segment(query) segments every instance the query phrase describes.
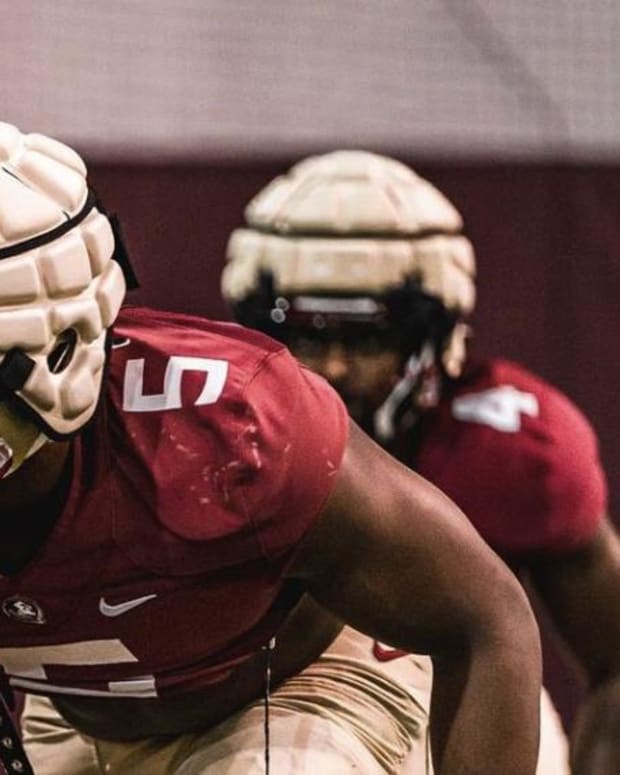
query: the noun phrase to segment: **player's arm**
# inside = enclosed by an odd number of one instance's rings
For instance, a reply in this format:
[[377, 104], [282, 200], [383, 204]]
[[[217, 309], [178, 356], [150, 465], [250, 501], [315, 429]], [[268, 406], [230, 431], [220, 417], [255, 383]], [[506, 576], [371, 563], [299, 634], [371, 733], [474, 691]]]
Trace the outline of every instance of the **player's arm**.
[[548, 609], [555, 624], [587, 672], [589, 680], [589, 691], [581, 707], [571, 740], [571, 758], [574, 775], [616, 775], [620, 770], [620, 538], [608, 519], [604, 519], [593, 538], [577, 550], [545, 556], [531, 565], [530, 573], [536, 590]]
[[537, 628], [519, 584], [495, 554], [480, 539], [461, 512], [433, 486], [392, 459], [352, 424], [348, 444], [334, 489], [319, 520], [303, 544], [291, 575], [303, 578], [315, 599], [352, 625], [378, 639], [409, 651], [431, 653], [436, 668], [431, 715], [431, 734], [437, 775], [480, 774], [526, 775], [534, 772], [537, 752], [540, 675], [540, 651]]

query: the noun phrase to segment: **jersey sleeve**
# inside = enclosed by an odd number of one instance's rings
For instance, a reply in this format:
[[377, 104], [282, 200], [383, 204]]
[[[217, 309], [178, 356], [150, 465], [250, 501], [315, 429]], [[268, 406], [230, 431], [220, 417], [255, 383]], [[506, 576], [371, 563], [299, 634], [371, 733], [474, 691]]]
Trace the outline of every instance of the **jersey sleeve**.
[[[277, 557], [281, 565], [316, 520], [335, 483], [347, 439], [348, 421], [344, 403], [327, 383], [301, 366], [281, 343], [240, 326], [148, 310], [126, 311], [115, 332], [124, 339], [111, 354], [108, 414], [114, 429], [116, 485], [121, 492], [115, 530], [148, 567], [185, 567], [185, 572], [224, 568]], [[157, 545], [146, 537], [149, 530], [160, 531]]]
[[240, 443], [245, 447], [244, 457], [254, 462], [252, 484], [245, 493], [245, 502], [248, 518], [252, 521], [256, 536], [266, 557], [278, 555], [297, 544], [315, 522], [334, 485], [347, 441], [348, 421], [346, 410], [341, 400], [328, 383], [299, 364], [285, 349], [270, 356], [249, 385], [246, 392], [248, 425]]
[[570, 550], [588, 541], [595, 533], [606, 509], [607, 489], [605, 477], [599, 457], [597, 440], [591, 425], [578, 408], [561, 392], [516, 364], [494, 361], [476, 382], [464, 386], [459, 395], [444, 407], [421, 450], [419, 471], [442, 489], [459, 505], [482, 536], [495, 550], [503, 554], [537, 551], [549, 552]]
[[547, 434], [541, 434], [540, 444], [545, 445], [547, 454], [543, 458], [546, 464], [539, 495], [543, 532], [541, 538], [545, 548], [558, 551], [574, 548], [588, 540], [594, 535], [607, 508], [607, 483], [599, 455], [598, 442], [592, 426], [581, 411], [565, 396], [550, 387], [541, 403], [541, 418], [549, 429]]

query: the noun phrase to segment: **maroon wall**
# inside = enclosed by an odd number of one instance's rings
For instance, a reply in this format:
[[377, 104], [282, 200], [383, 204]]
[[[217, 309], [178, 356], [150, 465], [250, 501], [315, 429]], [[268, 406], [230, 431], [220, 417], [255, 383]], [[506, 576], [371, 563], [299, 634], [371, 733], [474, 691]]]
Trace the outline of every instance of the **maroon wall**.
[[[618, 354], [620, 279], [620, 167], [607, 166], [457, 164], [421, 163], [415, 168], [436, 183], [461, 210], [479, 259], [479, 302], [474, 320], [478, 351], [516, 358], [563, 388], [586, 411], [599, 434], [602, 456], [609, 476], [614, 514], [620, 516], [620, 469], [615, 464], [620, 457], [620, 402], [615, 398], [620, 384], [620, 360]], [[289, 159], [279, 164], [142, 166], [92, 164], [90, 178], [109, 208], [119, 211], [142, 287], [133, 300], [167, 308], [225, 317], [229, 316], [219, 294], [219, 279], [228, 233], [241, 222], [243, 207], [250, 197], [277, 173], [289, 168]], [[574, 679], [554, 658], [549, 667], [565, 718], [570, 718], [579, 689]]]

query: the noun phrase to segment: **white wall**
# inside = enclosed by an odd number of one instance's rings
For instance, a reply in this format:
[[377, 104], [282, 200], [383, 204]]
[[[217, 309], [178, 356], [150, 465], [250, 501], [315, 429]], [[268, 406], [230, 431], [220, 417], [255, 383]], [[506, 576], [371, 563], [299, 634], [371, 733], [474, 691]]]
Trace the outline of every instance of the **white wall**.
[[460, 154], [605, 159], [620, 157], [620, 1], [614, 0], [309, 0], [302, 2], [275, 0], [3, 0], [0, 18], [0, 117], [30, 131], [43, 131], [74, 143], [90, 155], [229, 156], [300, 154], [313, 149], [347, 145], [436, 156]]

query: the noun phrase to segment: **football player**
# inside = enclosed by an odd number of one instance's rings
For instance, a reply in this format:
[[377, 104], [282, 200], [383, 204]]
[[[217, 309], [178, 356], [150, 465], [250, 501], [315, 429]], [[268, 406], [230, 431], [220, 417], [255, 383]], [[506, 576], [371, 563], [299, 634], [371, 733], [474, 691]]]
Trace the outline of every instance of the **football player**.
[[[620, 772], [620, 543], [606, 513], [606, 490], [594, 433], [584, 416], [562, 393], [521, 366], [503, 359], [481, 360], [467, 356], [468, 317], [475, 305], [475, 257], [458, 212], [435, 187], [399, 162], [368, 152], [340, 151], [304, 160], [263, 189], [246, 208], [247, 225], [231, 235], [222, 288], [239, 321], [264, 331], [286, 343], [301, 361], [330, 381], [344, 399], [352, 417], [389, 452], [440, 487], [464, 510], [482, 536], [537, 592], [591, 680], [572, 742], [573, 771], [582, 775], [611, 775]], [[543, 695], [543, 741], [538, 769], [539, 775], [557, 775], [568, 771], [567, 747], [556, 715]], [[376, 658], [389, 661], [390, 649], [374, 644]]]
[[[331, 386], [299, 365], [279, 342], [237, 325], [138, 308], [121, 309], [128, 269], [109, 220], [86, 184], [86, 168], [77, 153], [55, 140], [0, 123], [0, 575], [0, 654], [6, 699], [12, 687], [28, 693], [22, 722], [25, 744], [37, 775], [261, 773], [272, 763], [274, 773], [396, 772], [418, 730], [414, 696], [377, 674], [344, 667], [341, 620], [403, 649], [430, 652], [436, 661], [434, 747], [439, 772], [521, 775], [535, 771], [540, 660], [537, 629], [524, 594], [506, 566], [487, 548], [459, 510], [440, 491], [393, 460], [347, 418], [345, 407]], [[1, 713], [0, 758], [8, 772], [31, 772], [6, 713]], [[321, 680], [326, 700], [319, 714], [304, 711], [309, 677], [314, 695]], [[270, 681], [283, 691], [278, 706], [268, 704]]]

